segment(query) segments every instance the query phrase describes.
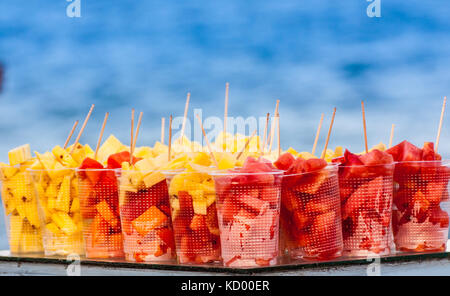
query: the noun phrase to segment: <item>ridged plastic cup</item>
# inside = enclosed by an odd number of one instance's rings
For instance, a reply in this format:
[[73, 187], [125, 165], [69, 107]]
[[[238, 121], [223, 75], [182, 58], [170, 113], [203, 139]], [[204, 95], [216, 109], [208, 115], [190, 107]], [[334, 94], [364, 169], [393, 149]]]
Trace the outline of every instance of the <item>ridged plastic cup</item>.
[[119, 210], [119, 200], [118, 183], [115, 169], [78, 169], [77, 171], [80, 206], [83, 228], [83, 234], [85, 245], [86, 257], [92, 259], [96, 258], [105, 259], [118, 259], [124, 257], [123, 248], [123, 242]]
[[449, 196], [450, 160], [437, 161], [401, 162], [396, 164], [394, 179], [395, 184], [394, 197], [393, 221], [394, 239], [397, 251], [410, 252], [445, 252], [448, 238], [449, 220], [448, 212], [449, 208]]
[[169, 197], [172, 214], [172, 219], [177, 256], [178, 263], [185, 264], [204, 264], [217, 262], [221, 262], [220, 233], [217, 218], [216, 201], [216, 197], [213, 177], [207, 173], [193, 172], [165, 172], [169, 191]]
[[278, 171], [259, 173], [241, 173], [237, 170], [226, 172], [218, 172], [214, 174], [217, 196], [217, 204], [223, 262], [226, 267], [257, 267], [272, 266], [278, 264], [279, 248], [279, 228], [282, 172]]
[[392, 233], [391, 224], [393, 189], [393, 176], [395, 163], [382, 165], [367, 166], [363, 165], [349, 166], [339, 166], [339, 180], [341, 203], [342, 227], [344, 243], [344, 255], [353, 257], [386, 255], [390, 254], [392, 247]]
[[120, 213], [122, 228], [125, 257], [127, 261], [136, 262], [158, 262], [171, 261], [175, 260], [175, 246], [174, 242], [168, 193], [165, 176], [158, 171], [152, 171], [144, 172], [128, 170], [123, 170], [119, 172], [119, 191]]
[[0, 187], [1, 185], [1, 196], [5, 213], [5, 222], [9, 244], [11, 254], [15, 256], [23, 256], [43, 254], [43, 248], [40, 221], [37, 205], [37, 197], [33, 186], [31, 177], [28, 172], [21, 170], [17, 167], [2, 167], [2, 169], [7, 170], [12, 173], [6, 175], [2, 173]]
[[341, 220], [339, 187], [338, 180], [338, 169], [336, 165], [331, 165], [321, 170], [307, 173], [286, 175], [283, 176], [281, 199], [281, 229], [285, 241], [284, 243], [290, 257], [294, 259], [302, 259], [316, 261], [322, 261], [331, 260], [340, 257], [343, 251], [342, 224]]
[[78, 178], [77, 180], [75, 169], [67, 168], [68, 169], [50, 170], [29, 170], [33, 178], [33, 182], [38, 198], [38, 208], [40, 213], [44, 251], [46, 256], [66, 256], [70, 254], [76, 254], [83, 257], [85, 253], [82, 230], [82, 220], [78, 195]]

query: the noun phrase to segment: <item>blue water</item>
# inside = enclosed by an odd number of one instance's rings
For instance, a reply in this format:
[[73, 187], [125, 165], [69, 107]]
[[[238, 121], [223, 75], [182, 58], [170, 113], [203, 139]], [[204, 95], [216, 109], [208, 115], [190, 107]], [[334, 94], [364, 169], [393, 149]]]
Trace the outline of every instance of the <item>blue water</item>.
[[[81, 1], [82, 18], [67, 18], [65, 0], [45, 1], [31, 0], [21, 3], [4, 0], [0, 2], [0, 61], [6, 68], [4, 89], [0, 96], [0, 160], [5, 161], [10, 148], [29, 142], [34, 150], [44, 151], [63, 142], [74, 120], [83, 118], [92, 102], [97, 105], [82, 140], [94, 146], [104, 112], [111, 112], [105, 133], [113, 133], [126, 143], [129, 132], [129, 114], [132, 107], [145, 112], [138, 145], [151, 145], [159, 136], [160, 116], [182, 115], [186, 91], [191, 91], [191, 108], [203, 108], [203, 115], [222, 116], [225, 81], [231, 82], [229, 116], [263, 116], [274, 109], [275, 99], [280, 99], [281, 133], [283, 147], [293, 146], [301, 150], [311, 149], [315, 131], [321, 112], [325, 112], [327, 127], [333, 106], [338, 108], [330, 146], [343, 145], [360, 152], [363, 148], [360, 108], [360, 100], [365, 99], [369, 145], [388, 141], [391, 123], [397, 124], [394, 142], [407, 139], [420, 146], [425, 141], [434, 141], [443, 95], [449, 95], [450, 41], [450, 7], [447, 1], [395, 0], [381, 0], [381, 18], [369, 18], [366, 14], [367, 1], [311, 1], [238, 1]], [[439, 150], [445, 156], [450, 157], [450, 117], [446, 115]], [[2, 239], [0, 249], [7, 246]], [[323, 145], [324, 131], [319, 145]]]

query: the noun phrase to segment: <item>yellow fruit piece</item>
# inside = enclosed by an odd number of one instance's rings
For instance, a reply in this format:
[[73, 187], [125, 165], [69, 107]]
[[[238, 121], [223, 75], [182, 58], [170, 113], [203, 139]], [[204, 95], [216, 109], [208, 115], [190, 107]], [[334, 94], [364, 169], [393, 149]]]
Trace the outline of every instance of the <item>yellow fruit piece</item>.
[[102, 163], [106, 161], [109, 156], [118, 152], [122, 149], [123, 145], [114, 135], [110, 135], [107, 139], [101, 146], [98, 151], [97, 158]]
[[298, 152], [298, 157], [300, 157], [306, 160], [309, 159], [314, 158], [318, 158], [309, 152], [300, 152], [299, 154]]
[[146, 173], [156, 169], [156, 166], [152, 159], [148, 158], [144, 159], [143, 159], [135, 163], [135, 168], [145, 174]]
[[70, 195], [71, 189], [71, 177], [69, 176], [65, 176], [60, 186], [55, 203], [55, 209], [59, 210], [65, 213], [69, 213], [70, 208], [71, 194]]
[[146, 146], [142, 146], [144, 147], [137, 147], [134, 152], [134, 156], [137, 157], [147, 159], [153, 157], [153, 153], [151, 148]]
[[206, 199], [198, 199], [194, 200], [193, 201], [193, 205], [194, 213], [197, 214], [202, 215], [206, 215], [207, 213], [207, 204]]
[[63, 166], [68, 167], [77, 167], [78, 165], [77, 163], [68, 152], [58, 145], [52, 149], [52, 152], [54, 156]]
[[4, 181], [6, 181], [13, 177], [19, 170], [18, 168], [11, 166], [7, 164], [3, 163], [0, 162], [0, 178]]
[[72, 202], [70, 209], [70, 213], [76, 213], [80, 211], [80, 201], [78, 197], [77, 197], [73, 199]]
[[235, 164], [236, 164], [236, 160], [234, 156], [228, 153], [224, 153], [218, 162], [218, 169], [223, 170], [234, 168]]
[[170, 182], [169, 191], [169, 195], [171, 196], [178, 195], [178, 192], [182, 190], [183, 190], [185, 182], [185, 174], [180, 174], [173, 176], [173, 177]]
[[37, 204], [35, 200], [32, 200], [34, 201], [24, 203], [23, 205], [25, 213], [25, 216], [30, 224], [34, 227], [36, 228], [40, 228], [40, 222], [38, 214], [38, 209]]
[[30, 147], [29, 143], [24, 145], [20, 146], [13, 149], [8, 152], [9, 161], [11, 166], [12, 166], [23, 163], [32, 158], [31, 153]]
[[77, 226], [73, 221], [71, 217], [66, 213], [60, 212], [56, 212], [51, 215], [51, 217], [53, 221], [58, 227], [63, 232], [67, 235], [69, 235], [69, 236], [73, 234], [77, 231]]
[[42, 247], [42, 238], [40, 232], [31, 225], [25, 221], [24, 221], [22, 230], [21, 245], [21, 252], [26, 253], [30, 253], [41, 252], [43, 248]]
[[60, 235], [61, 233], [60, 229], [58, 227], [55, 223], [51, 222], [51, 223], [46, 224], [46, 229], [50, 231], [54, 234], [56, 235]]
[[204, 166], [210, 166], [211, 164], [211, 162], [209, 154], [205, 152], [198, 152], [200, 153], [196, 153], [194, 158], [193, 161], [196, 164]]
[[95, 153], [93, 149], [88, 145], [90, 144], [85, 144], [83, 148], [84, 148], [85, 154], [88, 157], [90, 157], [94, 155]]
[[295, 157], [297, 157], [299, 153], [300, 152], [297, 152], [294, 148], [290, 147], [289, 147], [287, 151], [285, 151], [291, 154]]
[[161, 154], [169, 152], [168, 151], [168, 146], [163, 144], [158, 141], [157, 141], [154, 146], [152, 150], [152, 153], [155, 157]]
[[21, 237], [22, 233], [23, 221], [21, 217], [16, 215], [11, 215], [9, 218], [9, 239], [10, 251], [14, 253], [16, 253], [20, 252], [20, 247]]
[[96, 205], [96, 209], [100, 215], [110, 226], [114, 228], [118, 225], [119, 221], [107, 202], [104, 199], [103, 201], [99, 203]]
[[337, 146], [335, 149], [334, 154], [334, 158], [335, 158], [339, 157], [343, 155], [343, 147], [341, 146]]
[[214, 194], [209, 194], [207, 195], [206, 196], [206, 206], [207, 208], [216, 201], [216, 195]]
[[143, 181], [146, 187], [149, 188], [163, 181], [165, 181], [165, 175], [164, 175], [160, 172], [154, 172], [147, 175], [143, 178]]

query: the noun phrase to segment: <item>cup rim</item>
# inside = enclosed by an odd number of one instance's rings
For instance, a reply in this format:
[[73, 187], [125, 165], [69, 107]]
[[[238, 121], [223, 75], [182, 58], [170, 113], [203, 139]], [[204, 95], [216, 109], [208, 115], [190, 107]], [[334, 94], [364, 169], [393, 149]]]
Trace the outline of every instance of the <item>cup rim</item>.
[[276, 169], [269, 172], [257, 172], [253, 173], [239, 172], [231, 172], [228, 170], [220, 170], [212, 171], [210, 174], [210, 175], [215, 176], [228, 176], [226, 175], [235, 176], [243, 176], [241, 175], [249, 176], [268, 175], [283, 175], [285, 171]]
[[76, 171], [78, 169], [76, 168], [70, 168], [54, 169], [50, 169], [50, 170], [43, 168], [45, 169], [35, 169], [27, 168], [26, 171], [33, 172], [39, 172], [56, 171], [68, 171], [68, 170], [72, 171]]
[[411, 161], [398, 161], [394, 163], [399, 164], [405, 164], [412, 163], [410, 164], [419, 163], [429, 163], [427, 164], [436, 163], [450, 163], [450, 160], [446, 159], [441, 159], [443, 160], [429, 160]]
[[117, 172], [117, 171], [121, 170], [121, 168], [111, 169], [112, 168], [92, 169], [88, 169], [90, 168], [85, 169], [75, 168], [76, 172], [94, 171], [113, 171]]
[[392, 162], [392, 163], [385, 164], [367, 165], [344, 165], [338, 164], [339, 169], [340, 168], [357, 167], [361, 168], [365, 167], [368, 168], [372, 168], [388, 166], [394, 166], [395, 168], [396, 162]]

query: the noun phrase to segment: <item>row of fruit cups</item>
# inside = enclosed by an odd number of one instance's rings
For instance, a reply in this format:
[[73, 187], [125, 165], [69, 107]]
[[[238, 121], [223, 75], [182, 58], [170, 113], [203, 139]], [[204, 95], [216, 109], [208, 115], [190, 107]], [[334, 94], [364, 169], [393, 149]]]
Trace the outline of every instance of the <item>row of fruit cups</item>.
[[[242, 168], [224, 172], [203, 171], [141, 172], [131, 170], [93, 169], [28, 170], [19, 172], [2, 185], [2, 196], [7, 216], [8, 234], [11, 252], [19, 254], [38, 253], [44, 248], [45, 255], [85, 254], [89, 258], [125, 258], [130, 261], [153, 262], [177, 259], [180, 264], [220, 262], [233, 267], [275, 265], [280, 254], [287, 250], [291, 257], [313, 260], [330, 260], [342, 255], [361, 256], [371, 254], [388, 255], [393, 249], [393, 242], [399, 251], [444, 251], [448, 236], [448, 214], [441, 209], [441, 202], [448, 201], [449, 161], [427, 161], [367, 166], [363, 165], [341, 166], [323, 164], [319, 159], [310, 159], [301, 164], [308, 168], [304, 173], [292, 174], [277, 170], [268, 162], [261, 160], [249, 160]], [[405, 205], [411, 200], [424, 206], [412, 208]], [[281, 244], [279, 244], [279, 221], [281, 221]]]

